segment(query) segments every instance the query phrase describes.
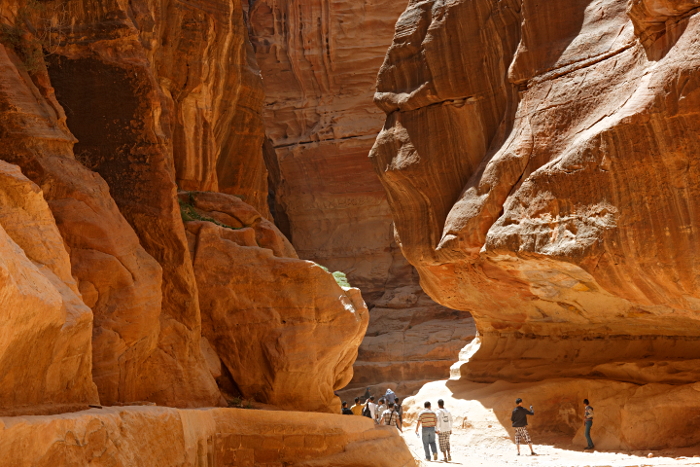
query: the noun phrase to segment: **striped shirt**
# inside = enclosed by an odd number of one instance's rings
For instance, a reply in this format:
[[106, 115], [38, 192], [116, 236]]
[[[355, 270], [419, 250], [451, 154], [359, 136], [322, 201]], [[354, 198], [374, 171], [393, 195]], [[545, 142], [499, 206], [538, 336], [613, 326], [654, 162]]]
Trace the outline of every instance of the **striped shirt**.
[[419, 413], [418, 419], [421, 423], [423, 428], [428, 428], [437, 426], [437, 418], [436, 413], [429, 409], [426, 409]]

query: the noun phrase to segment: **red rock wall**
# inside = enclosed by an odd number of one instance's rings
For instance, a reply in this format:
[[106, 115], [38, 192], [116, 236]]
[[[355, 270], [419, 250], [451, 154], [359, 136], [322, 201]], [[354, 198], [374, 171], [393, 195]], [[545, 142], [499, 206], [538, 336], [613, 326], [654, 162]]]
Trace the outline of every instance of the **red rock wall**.
[[[405, 260], [394, 240], [394, 229], [386, 195], [370, 164], [368, 154], [384, 120], [382, 113], [372, 102], [377, 74], [394, 32], [394, 24], [407, 3], [376, 0], [361, 3], [336, 0], [325, 3], [263, 0], [254, 2], [249, 12], [250, 34], [263, 77], [265, 100], [266, 158], [275, 195], [275, 218], [282, 229], [289, 236], [300, 256], [346, 274], [351, 284], [360, 288], [367, 303], [382, 319], [372, 319], [349, 388], [381, 383], [395, 387], [397, 382], [411, 381], [415, 387], [429, 378], [447, 378], [449, 367], [472, 335], [443, 340], [439, 350], [430, 357], [414, 354], [429, 338], [429, 334], [413, 331], [410, 338], [403, 337], [410, 326], [451, 316], [470, 329], [468, 313], [452, 311], [433, 302], [420, 289], [416, 272]], [[415, 300], [381, 311], [396, 295], [405, 294], [406, 287]], [[439, 332], [456, 324], [448, 319], [432, 331]]]
[[443, 305], [472, 312], [482, 337], [481, 347], [461, 372], [478, 380], [538, 380], [552, 375], [601, 376], [633, 382], [697, 380], [698, 338], [696, 234], [699, 220], [694, 213], [697, 196], [698, 73], [700, 17], [690, 3], [608, 0], [601, 2], [477, 1], [411, 2], [397, 24], [395, 37], [378, 77], [375, 100], [388, 116], [370, 156], [387, 192], [403, 252], [420, 273], [422, 287]]
[[276, 212], [288, 222], [285, 230], [301, 257], [319, 262], [332, 269], [346, 272], [351, 283], [361, 288], [370, 306], [382, 295], [394, 259], [389, 248], [393, 239], [390, 213], [384, 192], [366, 157], [383, 122], [383, 115], [372, 103], [376, 75], [391, 40], [395, 21], [405, 6], [405, 1], [394, 2], [378, 0], [361, 3], [336, 0], [330, 2], [272, 1], [264, 0], [253, 3], [249, 13], [250, 34], [262, 74], [265, 94], [265, 128], [275, 155], [270, 162], [279, 171], [275, 178]]
[[[49, 202], [39, 227], [28, 226], [20, 235], [10, 228], [6, 247], [18, 249], [17, 265], [24, 254], [57, 277], [35, 301], [50, 321], [35, 323], [35, 331], [47, 339], [34, 368], [23, 364], [24, 354], [0, 353], [7, 377], [0, 391], [9, 396], [0, 409], [42, 412], [99, 402], [110, 405], [146, 401], [172, 406], [214, 406], [225, 402], [215, 380], [217, 355], [211, 356], [213, 344], [234, 374], [267, 358], [265, 386], [242, 394], [282, 405], [307, 384], [310, 373], [301, 368], [310, 360], [319, 383], [314, 402], [296, 409], [329, 410], [338, 404], [332, 393], [352, 377], [351, 366], [369, 317], [357, 289], [342, 291], [329, 273], [299, 259], [291, 244], [268, 219], [266, 174], [262, 153], [262, 89], [239, 3], [215, 0], [188, 4], [180, 2], [142, 0], [126, 4], [111, 1], [9, 2], [0, 7], [0, 131], [3, 137], [0, 159], [10, 162], [7, 173], [15, 173]], [[258, 287], [295, 270], [295, 277], [280, 291], [296, 293], [300, 300], [281, 306], [279, 321], [287, 325], [280, 341], [274, 322], [257, 328], [258, 343], [267, 343], [275, 352], [244, 361], [234, 356], [243, 347], [202, 340], [201, 301], [210, 299], [224, 315], [236, 308], [226, 304], [227, 292], [205, 281], [209, 277], [233, 277], [242, 257], [215, 255], [216, 265], [205, 258], [197, 277], [192, 259], [205, 257], [202, 252], [233, 251], [238, 247], [226, 237], [210, 249], [185, 230], [186, 213], [177, 197], [178, 184], [196, 190], [217, 190], [237, 195], [198, 192], [208, 217], [199, 223], [235, 236], [247, 247], [254, 247], [267, 269], [246, 262], [251, 272], [268, 273], [266, 277], [251, 275], [246, 292], [255, 295]], [[333, 332], [323, 334], [334, 342], [313, 359], [298, 358], [300, 333], [309, 336], [317, 320], [332, 323]], [[218, 218], [228, 223], [228, 204], [247, 214], [239, 224], [222, 229]], [[48, 380], [25, 394], [15, 394], [19, 385], [32, 378]], [[30, 331], [8, 339], [6, 344], [27, 346], [35, 336]], [[50, 256], [27, 240], [33, 232], [52, 248]], [[27, 305], [14, 295], [15, 285], [3, 284], [15, 306]], [[0, 207], [16, 216], [17, 204], [0, 198]], [[283, 256], [285, 261], [268, 260], [271, 254]], [[227, 203], [211, 204], [213, 199], [227, 199]], [[11, 337], [13, 324], [2, 329]]]

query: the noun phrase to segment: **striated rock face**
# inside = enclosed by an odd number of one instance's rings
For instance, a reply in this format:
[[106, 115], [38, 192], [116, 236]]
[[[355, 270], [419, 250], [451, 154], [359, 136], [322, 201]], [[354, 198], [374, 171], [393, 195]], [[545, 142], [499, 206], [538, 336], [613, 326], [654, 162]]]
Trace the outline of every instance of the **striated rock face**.
[[187, 410], [150, 407], [113, 408], [47, 417], [29, 417], [1, 418], [0, 448], [6, 465], [43, 467], [89, 465], [97, 467], [144, 465], [156, 467], [227, 467], [275, 465], [303, 466], [414, 467], [415, 463], [409, 450], [394, 427], [376, 427], [372, 421], [363, 417], [344, 417], [337, 415], [233, 409]]
[[0, 46], [0, 62], [2, 66], [0, 85], [0, 98], [8, 111], [2, 112], [0, 128], [4, 142], [0, 149], [0, 158], [18, 164], [26, 175], [41, 187], [70, 255], [70, 272], [75, 278], [84, 303], [92, 308], [94, 315], [93, 330], [93, 377], [104, 403], [142, 399], [145, 395], [137, 393], [137, 382], [142, 376], [142, 365], [155, 349], [159, 331], [161, 269], [157, 262], [142, 248], [133, 230], [122, 216], [110, 195], [108, 186], [100, 176], [87, 169], [74, 159], [72, 149], [75, 139], [66, 128], [64, 109], [56, 102], [46, 74], [35, 75], [34, 80], [26, 73], [24, 64], [13, 49]]
[[419, 271], [423, 288], [443, 305], [472, 312], [481, 335], [481, 345], [460, 373], [476, 380], [539, 380], [546, 377], [586, 375], [639, 383], [696, 381], [699, 353], [697, 261], [694, 252], [699, 221], [695, 213], [700, 96], [698, 74], [700, 21], [694, 2], [623, 1], [484, 1], [411, 2], [397, 24], [395, 37], [378, 77], [376, 102], [389, 116], [370, 156], [388, 195], [403, 253]]
[[[360, 288], [373, 316], [367, 337], [362, 345], [351, 388], [378, 383], [395, 387], [397, 381], [411, 381], [413, 389], [431, 377], [445, 378], [460, 349], [469, 341], [460, 334], [450, 341], [443, 330], [454, 328], [453, 319], [469, 321], [469, 313], [453, 311], [436, 304], [419, 289], [417, 273], [405, 260], [394, 240], [394, 230], [385, 192], [373, 171], [367, 156], [384, 120], [382, 112], [373, 105], [376, 76], [392, 37], [395, 23], [407, 3], [376, 0], [361, 3], [336, 0], [327, 3], [291, 1], [281, 2], [263, 0], [252, 3], [249, 13], [249, 29], [263, 77], [266, 100], [264, 111], [267, 136], [266, 155], [275, 197], [275, 214], [277, 222], [293, 243], [300, 256], [344, 272], [352, 285]], [[386, 310], [386, 303], [407, 293], [416, 300]], [[432, 321], [432, 327], [412, 330], [409, 338], [403, 332], [425, 321]], [[417, 347], [427, 345], [433, 349], [426, 362]], [[440, 325], [440, 319], [450, 317]]]
[[0, 161], [0, 313], [2, 324], [0, 339], [0, 411], [7, 413], [27, 411], [49, 413], [78, 409], [99, 401], [96, 387], [91, 378], [92, 346], [92, 313], [80, 298], [77, 283], [71, 275], [70, 260], [53, 217], [39, 187], [23, 176], [17, 166]]
[[184, 217], [196, 216], [203, 220], [189, 220], [186, 226], [199, 291], [202, 314], [202, 332], [225, 367], [242, 396], [289, 409], [340, 412], [339, 402], [332, 392], [347, 385], [353, 374], [352, 366], [357, 356], [357, 349], [366, 331], [369, 314], [358, 289], [340, 287], [332, 276], [314, 263], [297, 259], [294, 249], [274, 225], [260, 216], [255, 210], [234, 196], [215, 193], [181, 193]]
[[260, 0], [250, 4], [249, 25], [251, 38], [264, 80], [265, 99], [264, 116], [269, 145], [268, 163], [274, 184], [276, 217], [302, 258], [316, 261], [332, 269], [345, 272], [350, 282], [361, 289], [370, 307], [383, 295], [394, 259], [390, 248], [393, 238], [390, 213], [384, 192], [366, 157], [385, 117], [372, 103], [377, 71], [391, 42], [395, 22], [406, 5], [406, 1], [373, 0], [361, 3], [339, 0], [326, 3], [317, 2]]

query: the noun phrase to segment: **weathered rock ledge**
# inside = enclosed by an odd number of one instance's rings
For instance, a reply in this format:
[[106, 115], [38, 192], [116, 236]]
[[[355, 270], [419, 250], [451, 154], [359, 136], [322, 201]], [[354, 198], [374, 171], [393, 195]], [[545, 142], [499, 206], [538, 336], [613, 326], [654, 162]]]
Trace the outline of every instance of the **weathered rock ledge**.
[[368, 418], [292, 412], [234, 409], [178, 409], [155, 407], [107, 407], [81, 412], [51, 416], [0, 417], [0, 448], [3, 453], [2, 465], [16, 467], [82, 467], [88, 465], [96, 467], [232, 467], [287, 465], [292, 466], [348, 466], [413, 467], [415, 463], [408, 449], [395, 428], [378, 427]]

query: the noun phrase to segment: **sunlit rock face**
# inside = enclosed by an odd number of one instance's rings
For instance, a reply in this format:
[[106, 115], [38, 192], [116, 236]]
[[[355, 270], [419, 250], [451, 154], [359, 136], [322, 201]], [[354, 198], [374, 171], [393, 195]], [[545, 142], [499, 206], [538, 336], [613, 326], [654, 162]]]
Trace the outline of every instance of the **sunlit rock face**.
[[339, 286], [333, 276], [315, 263], [298, 259], [293, 247], [280, 231], [251, 207], [236, 197], [224, 193], [180, 193], [181, 202], [187, 203], [186, 215], [196, 216], [200, 219], [184, 219], [199, 292], [203, 334], [214, 353], [215, 368], [221, 367], [222, 371], [214, 375], [222, 388], [239, 391], [242, 397], [270, 404], [290, 410], [340, 412], [340, 402], [333, 392], [348, 384], [353, 375], [353, 366], [369, 320], [369, 313], [358, 289]]
[[472, 312], [481, 335], [481, 348], [462, 369], [462, 375], [479, 380], [538, 380], [546, 377], [587, 375], [640, 383], [653, 381], [678, 383], [698, 380], [699, 264], [694, 253], [700, 219], [696, 215], [700, 94], [698, 77], [700, 20], [694, 2], [621, 1], [501, 1], [411, 2], [397, 23], [395, 36], [377, 80], [376, 103], [388, 116], [370, 156], [387, 194], [402, 251], [420, 273], [422, 288], [443, 305]]
[[52, 214], [40, 188], [25, 177], [17, 166], [0, 161], [0, 313], [2, 324], [0, 335], [0, 369], [3, 375], [0, 385], [0, 413], [11, 414], [20, 412], [49, 413], [80, 409], [99, 402], [97, 389], [91, 378], [92, 360], [92, 312], [81, 300], [76, 280], [72, 277], [70, 259]]

